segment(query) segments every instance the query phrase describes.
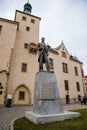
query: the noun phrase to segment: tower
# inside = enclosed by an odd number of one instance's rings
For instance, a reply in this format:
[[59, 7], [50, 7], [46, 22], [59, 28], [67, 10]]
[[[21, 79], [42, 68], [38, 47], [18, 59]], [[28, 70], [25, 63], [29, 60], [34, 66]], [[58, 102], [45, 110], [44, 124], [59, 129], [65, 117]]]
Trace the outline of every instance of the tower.
[[29, 0], [28, 1], [24, 6], [24, 12], [28, 14], [31, 14], [32, 7], [29, 1]]

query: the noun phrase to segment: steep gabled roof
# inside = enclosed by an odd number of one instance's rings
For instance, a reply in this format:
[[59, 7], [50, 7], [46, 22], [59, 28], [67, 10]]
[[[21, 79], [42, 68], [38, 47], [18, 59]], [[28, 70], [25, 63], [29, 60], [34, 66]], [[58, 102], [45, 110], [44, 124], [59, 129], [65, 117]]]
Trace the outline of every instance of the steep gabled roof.
[[69, 56], [70, 60], [74, 61], [75, 62], [79, 62], [77, 63], [84, 64], [75, 56], [70, 55], [63, 41], [62, 41], [60, 45], [60, 47], [59, 45], [56, 49], [57, 51], [61, 49], [63, 46], [64, 48], [64, 49], [67, 53]]
[[61, 46], [62, 48], [63, 46], [68, 54], [69, 55], [70, 55], [63, 41], [62, 41], [60, 45], [56, 48], [56, 50], [60, 50]]

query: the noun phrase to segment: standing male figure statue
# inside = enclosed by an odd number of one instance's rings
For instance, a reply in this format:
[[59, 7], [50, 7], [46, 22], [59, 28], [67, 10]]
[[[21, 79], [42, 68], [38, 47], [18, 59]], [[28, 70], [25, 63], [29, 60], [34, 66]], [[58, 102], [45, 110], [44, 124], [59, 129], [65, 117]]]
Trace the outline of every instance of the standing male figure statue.
[[38, 56], [39, 67], [39, 71], [43, 71], [43, 63], [45, 63], [47, 71], [50, 71], [49, 67], [48, 56], [48, 47], [45, 43], [44, 40], [45, 42], [45, 38], [43, 36], [41, 39], [41, 43], [38, 43], [39, 57]]

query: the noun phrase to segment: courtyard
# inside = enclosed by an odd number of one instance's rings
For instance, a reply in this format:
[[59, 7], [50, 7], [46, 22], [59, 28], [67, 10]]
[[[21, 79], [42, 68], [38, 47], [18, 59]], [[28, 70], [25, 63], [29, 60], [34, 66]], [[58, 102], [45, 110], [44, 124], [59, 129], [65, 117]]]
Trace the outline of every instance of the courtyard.
[[[22, 117], [24, 117], [24, 115], [25, 111], [29, 111], [32, 110], [32, 106], [15, 106], [8, 108], [9, 107], [0, 106], [0, 130], [10, 130], [10, 127], [9, 127], [12, 120]], [[81, 105], [80, 103], [77, 103], [73, 104], [67, 104], [63, 105], [64, 110], [71, 110], [82, 109], [87, 108], [87, 105]]]

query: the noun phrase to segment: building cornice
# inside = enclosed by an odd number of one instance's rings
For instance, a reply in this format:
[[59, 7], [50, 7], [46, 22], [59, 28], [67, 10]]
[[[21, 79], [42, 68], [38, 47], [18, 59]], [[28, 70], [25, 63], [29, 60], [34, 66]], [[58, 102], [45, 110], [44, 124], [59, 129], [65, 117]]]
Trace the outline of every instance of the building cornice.
[[84, 63], [76, 59], [72, 56], [70, 56], [70, 60], [71, 60], [78, 63], [82, 64]]
[[0, 18], [1, 21], [8, 22], [12, 24], [14, 24], [19, 25], [19, 22], [14, 21], [3, 18]]
[[16, 9], [15, 15], [15, 19], [13, 20], [16, 20], [16, 16], [17, 12], [19, 12], [26, 15], [34, 17], [40, 20], [41, 20], [41, 18], [30, 14], [28, 14], [24, 12], [17, 10]]
[[50, 48], [49, 51], [49, 52], [54, 54], [57, 55], [58, 55], [58, 52]]
[[17, 25], [17, 30], [19, 26], [19, 22], [14, 21], [3, 18], [0, 18], [0, 21], [7, 22], [11, 24], [13, 24]]

